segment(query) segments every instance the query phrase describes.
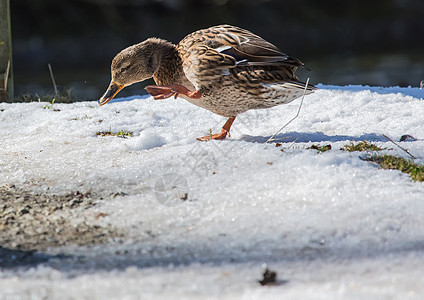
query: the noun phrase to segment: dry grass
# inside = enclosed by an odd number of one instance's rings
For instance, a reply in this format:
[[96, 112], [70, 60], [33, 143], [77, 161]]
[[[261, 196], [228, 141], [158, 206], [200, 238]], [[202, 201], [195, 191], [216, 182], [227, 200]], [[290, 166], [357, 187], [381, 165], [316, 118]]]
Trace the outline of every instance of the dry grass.
[[362, 141], [358, 143], [351, 142], [350, 144], [346, 145], [339, 150], [353, 152], [357, 151], [361, 152], [368, 151], [381, 151], [386, 149], [387, 148], [382, 148], [375, 145], [367, 141]]
[[364, 159], [364, 160], [374, 162], [378, 164], [381, 168], [385, 169], [398, 170], [409, 175], [412, 180], [422, 182], [424, 181], [424, 165], [419, 165], [410, 160], [404, 158], [391, 155], [376, 155]]

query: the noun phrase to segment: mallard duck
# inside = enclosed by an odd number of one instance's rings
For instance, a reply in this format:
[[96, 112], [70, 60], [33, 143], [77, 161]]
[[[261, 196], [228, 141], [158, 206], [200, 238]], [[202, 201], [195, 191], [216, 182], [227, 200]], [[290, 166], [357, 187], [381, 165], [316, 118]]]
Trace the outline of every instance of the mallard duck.
[[193, 104], [204, 108], [216, 114], [229, 118], [223, 127], [220, 133], [208, 135], [197, 139], [203, 141], [213, 139], [219, 140], [224, 139], [229, 135], [230, 128], [237, 115], [251, 109], [258, 109], [269, 108], [279, 104], [288, 103], [303, 95], [312, 93], [316, 88], [309, 84], [305, 89], [305, 83], [299, 81], [295, 74], [296, 68], [305, 66], [300, 60], [286, 55], [275, 46], [258, 36], [244, 29], [228, 25], [219, 25], [191, 33], [184, 38], [176, 45], [160, 38], [151, 38], [122, 50], [113, 58], [111, 66], [111, 82], [106, 92], [99, 100], [99, 104], [103, 105], [110, 101], [121, 89], [132, 84], [143, 81], [152, 77], [157, 85], [144, 87], [156, 100], [172, 97], [181, 97]]

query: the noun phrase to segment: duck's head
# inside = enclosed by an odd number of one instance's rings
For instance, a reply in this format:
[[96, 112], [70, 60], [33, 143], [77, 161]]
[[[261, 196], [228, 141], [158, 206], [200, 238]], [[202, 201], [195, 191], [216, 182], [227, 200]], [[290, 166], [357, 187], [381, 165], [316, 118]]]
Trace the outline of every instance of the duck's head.
[[159, 67], [163, 57], [176, 47], [171, 43], [157, 38], [150, 38], [142, 42], [126, 48], [117, 54], [112, 61], [111, 68], [111, 82], [106, 92], [99, 100], [99, 104], [103, 105], [112, 100], [119, 91], [125, 87], [135, 83], [143, 81], [152, 77], [154, 73]]

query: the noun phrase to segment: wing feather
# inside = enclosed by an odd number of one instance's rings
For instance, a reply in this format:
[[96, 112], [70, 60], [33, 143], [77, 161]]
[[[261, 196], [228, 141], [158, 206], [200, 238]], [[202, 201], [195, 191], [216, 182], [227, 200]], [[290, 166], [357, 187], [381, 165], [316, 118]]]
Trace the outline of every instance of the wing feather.
[[300, 60], [291, 57], [281, 51], [274, 45], [247, 30], [229, 25], [221, 25], [197, 31], [185, 37], [177, 46], [177, 48], [182, 57], [184, 71], [188, 79], [198, 88], [206, 82], [211, 82], [218, 77], [229, 73], [229, 69], [236, 67], [274, 67], [276, 72], [280, 68], [286, 73], [291, 73], [295, 79], [294, 72], [297, 67], [304, 67], [304, 65]]

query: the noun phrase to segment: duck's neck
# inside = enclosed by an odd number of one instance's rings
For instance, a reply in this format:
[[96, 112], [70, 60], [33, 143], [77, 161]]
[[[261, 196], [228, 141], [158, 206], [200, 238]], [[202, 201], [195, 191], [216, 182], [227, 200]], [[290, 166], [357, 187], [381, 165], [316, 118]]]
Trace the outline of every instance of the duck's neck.
[[154, 80], [157, 85], [176, 84], [185, 84], [184, 80], [185, 76], [182, 67], [182, 62], [180, 57], [174, 45], [170, 43], [166, 43], [168, 44], [164, 44], [164, 48], [162, 54], [161, 60], [158, 69], [154, 72], [153, 77]]

